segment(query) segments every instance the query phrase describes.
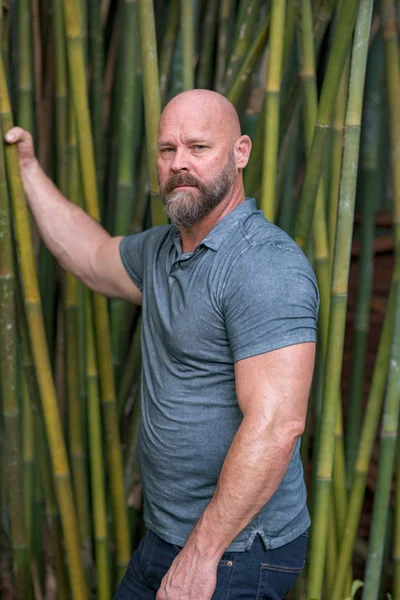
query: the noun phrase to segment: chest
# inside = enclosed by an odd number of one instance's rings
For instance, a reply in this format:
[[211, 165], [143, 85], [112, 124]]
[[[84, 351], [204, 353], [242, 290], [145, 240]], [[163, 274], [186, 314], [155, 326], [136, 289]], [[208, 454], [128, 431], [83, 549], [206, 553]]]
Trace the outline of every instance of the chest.
[[189, 256], [182, 255], [178, 258], [176, 254], [157, 261], [147, 268], [143, 292], [143, 322], [154, 343], [161, 345], [171, 356], [180, 361], [231, 362], [231, 354], [221, 302], [221, 297], [223, 289], [224, 269], [215, 259], [215, 252], [205, 249]]

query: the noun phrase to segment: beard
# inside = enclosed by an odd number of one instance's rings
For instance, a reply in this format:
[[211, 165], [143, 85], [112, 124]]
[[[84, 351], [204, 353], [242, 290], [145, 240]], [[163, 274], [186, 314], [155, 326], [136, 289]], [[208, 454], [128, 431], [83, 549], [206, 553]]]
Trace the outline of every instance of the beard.
[[[237, 176], [237, 170], [233, 150], [229, 153], [228, 161], [221, 171], [213, 180], [208, 183], [203, 183], [195, 176], [188, 173], [180, 173], [173, 176], [168, 180], [164, 186], [160, 186], [160, 195], [164, 205], [164, 209], [165, 213], [169, 219], [176, 227], [185, 229], [190, 227], [204, 218], [223, 200], [234, 183]], [[182, 185], [193, 186], [193, 191], [183, 190], [173, 191], [178, 186], [184, 186]]]

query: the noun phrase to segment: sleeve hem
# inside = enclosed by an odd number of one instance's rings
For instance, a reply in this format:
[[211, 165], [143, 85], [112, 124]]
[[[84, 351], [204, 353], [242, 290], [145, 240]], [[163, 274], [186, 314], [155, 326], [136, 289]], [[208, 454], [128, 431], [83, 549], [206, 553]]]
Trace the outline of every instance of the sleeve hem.
[[316, 337], [315, 333], [309, 333], [302, 335], [297, 334], [280, 339], [268, 344], [259, 344], [243, 350], [234, 354], [233, 361], [235, 363], [241, 360], [283, 348], [288, 346], [311, 342], [316, 342]]

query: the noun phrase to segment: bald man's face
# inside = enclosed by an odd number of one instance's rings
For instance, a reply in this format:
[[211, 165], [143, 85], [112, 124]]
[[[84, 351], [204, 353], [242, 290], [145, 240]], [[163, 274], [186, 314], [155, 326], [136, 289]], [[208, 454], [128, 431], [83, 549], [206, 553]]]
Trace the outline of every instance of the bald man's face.
[[158, 170], [161, 196], [164, 203], [166, 212], [171, 221], [180, 227], [189, 227], [209, 214], [226, 196], [237, 179], [238, 173], [233, 147], [234, 143], [233, 133], [229, 129], [219, 111], [201, 103], [177, 101], [165, 110], [160, 123], [158, 151]]

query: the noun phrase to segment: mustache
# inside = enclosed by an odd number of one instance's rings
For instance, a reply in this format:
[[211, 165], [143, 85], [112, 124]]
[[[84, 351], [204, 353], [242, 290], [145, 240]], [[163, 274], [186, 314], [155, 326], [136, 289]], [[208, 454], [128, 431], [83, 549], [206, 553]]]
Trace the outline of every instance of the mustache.
[[188, 173], [181, 173], [172, 176], [161, 188], [162, 193], [166, 195], [170, 194], [173, 190], [176, 187], [185, 185], [194, 187], [201, 188], [201, 184], [199, 180], [194, 176]]

